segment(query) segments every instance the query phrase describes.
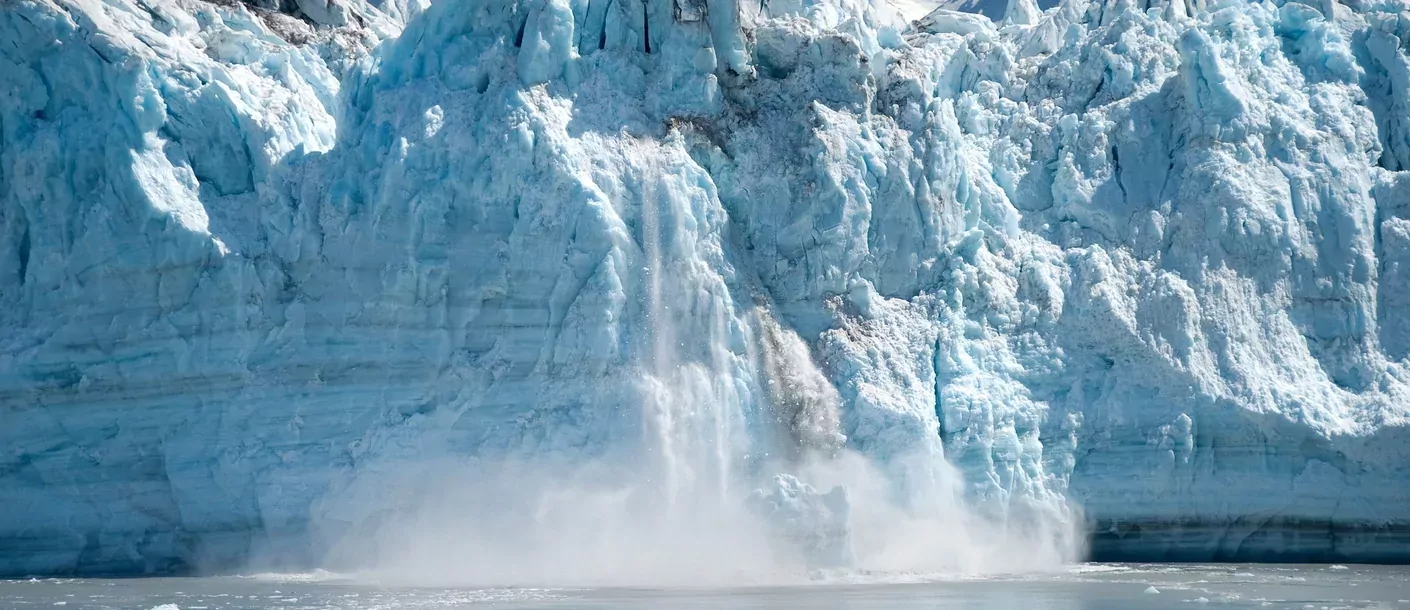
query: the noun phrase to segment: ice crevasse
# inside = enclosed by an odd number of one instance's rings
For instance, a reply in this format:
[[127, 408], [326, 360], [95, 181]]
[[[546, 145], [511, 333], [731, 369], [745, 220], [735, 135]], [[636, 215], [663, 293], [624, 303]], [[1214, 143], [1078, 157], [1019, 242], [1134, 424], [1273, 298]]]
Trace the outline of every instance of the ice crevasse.
[[[872, 461], [901, 505], [956, 469], [968, 504], [998, 520], [1080, 519], [1097, 558], [1400, 561], [1410, 559], [1410, 10], [1399, 1], [1067, 0], [1045, 11], [1031, 0], [1010, 0], [1002, 20], [940, 9], [908, 24], [883, 0], [259, 0], [13, 0], [0, 13], [0, 574], [150, 573], [237, 562], [258, 548], [311, 546], [367, 519], [398, 471], [437, 460], [620, 461], [671, 493], [744, 494], [805, 457], [849, 451]], [[762, 503], [787, 508], [808, 485], [787, 475]]]

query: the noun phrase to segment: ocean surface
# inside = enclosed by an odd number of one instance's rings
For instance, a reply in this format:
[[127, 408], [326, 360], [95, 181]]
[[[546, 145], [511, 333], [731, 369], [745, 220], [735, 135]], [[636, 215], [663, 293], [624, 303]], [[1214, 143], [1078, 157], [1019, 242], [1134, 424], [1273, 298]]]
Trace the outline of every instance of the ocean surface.
[[61, 608], [68, 610], [233, 610], [237, 609], [358, 610], [485, 608], [931, 608], [1015, 609], [1280, 608], [1324, 610], [1346, 608], [1410, 609], [1410, 566], [1266, 565], [1082, 564], [1054, 573], [973, 577], [909, 574], [855, 574], [818, 576], [815, 583], [725, 588], [523, 588], [416, 587], [387, 585], [361, 578], [325, 573], [176, 578], [102, 579], [37, 579], [0, 581], [0, 609]]

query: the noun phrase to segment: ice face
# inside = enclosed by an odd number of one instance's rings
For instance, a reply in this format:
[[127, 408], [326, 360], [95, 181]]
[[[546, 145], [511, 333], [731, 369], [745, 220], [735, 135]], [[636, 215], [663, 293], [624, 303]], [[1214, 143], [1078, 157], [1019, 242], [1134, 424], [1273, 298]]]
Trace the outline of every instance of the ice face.
[[1074, 503], [1097, 525], [1096, 550], [1110, 557], [1403, 559], [1410, 506], [1404, 261], [1410, 260], [1406, 24], [1396, 3], [1067, 2], [1040, 14], [1032, 2], [1009, 2], [1001, 19], [938, 10], [909, 25], [884, 1], [586, 0], [246, 3], [23, 0], [0, 10], [0, 256], [0, 534], [0, 573], [139, 572], [231, 563], [254, 553], [305, 554], [379, 516], [408, 468], [453, 459], [616, 463], [667, 509], [703, 498], [740, 498], [846, 451], [874, 464], [889, 502], [922, 514], [958, 470], [969, 506], [1001, 524], [1077, 523]]

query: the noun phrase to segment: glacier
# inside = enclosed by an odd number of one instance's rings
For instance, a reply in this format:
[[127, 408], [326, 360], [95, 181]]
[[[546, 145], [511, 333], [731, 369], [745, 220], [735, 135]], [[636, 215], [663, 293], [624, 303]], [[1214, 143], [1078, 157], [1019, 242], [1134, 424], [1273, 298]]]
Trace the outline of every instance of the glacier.
[[[0, 575], [161, 573], [227, 568], [261, 555], [312, 564], [455, 477], [497, 463], [610, 465], [606, 477], [646, 488], [643, 511], [668, 513], [710, 498], [746, 498], [840, 564], [866, 553], [837, 540], [871, 495], [918, 520], [957, 494], [983, 525], [1003, 531], [1081, 529], [1094, 558], [1144, 560], [1408, 561], [1410, 542], [1410, 7], [1397, 0], [1064, 0], [1055, 6], [1012, 0], [988, 16], [940, 8], [908, 23], [886, 0], [14, 0], [0, 4], [0, 486]], [[874, 490], [831, 488], [827, 464], [863, 460]]]

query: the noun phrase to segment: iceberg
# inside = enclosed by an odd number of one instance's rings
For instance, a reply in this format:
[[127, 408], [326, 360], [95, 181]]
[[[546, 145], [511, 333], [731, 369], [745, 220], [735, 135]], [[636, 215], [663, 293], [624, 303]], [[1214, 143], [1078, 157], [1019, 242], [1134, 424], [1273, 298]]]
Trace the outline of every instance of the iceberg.
[[867, 493], [807, 479], [817, 465], [857, 456], [875, 468], [874, 494], [917, 520], [955, 491], [980, 520], [1004, 531], [1087, 531], [1092, 557], [1117, 560], [1410, 561], [1410, 181], [1410, 22], [1398, 1], [1066, 0], [1055, 6], [1011, 0], [995, 18], [940, 9], [909, 23], [885, 0], [18, 0], [0, 5], [0, 444], [0, 574], [146, 574], [229, 568], [259, 555], [310, 564], [432, 487], [414, 475], [441, 463], [611, 464], [612, 477], [642, 487], [646, 509], [672, 510], [703, 497], [771, 501], [785, 528], [820, 527], [827, 564], [853, 560], [843, 538]]

